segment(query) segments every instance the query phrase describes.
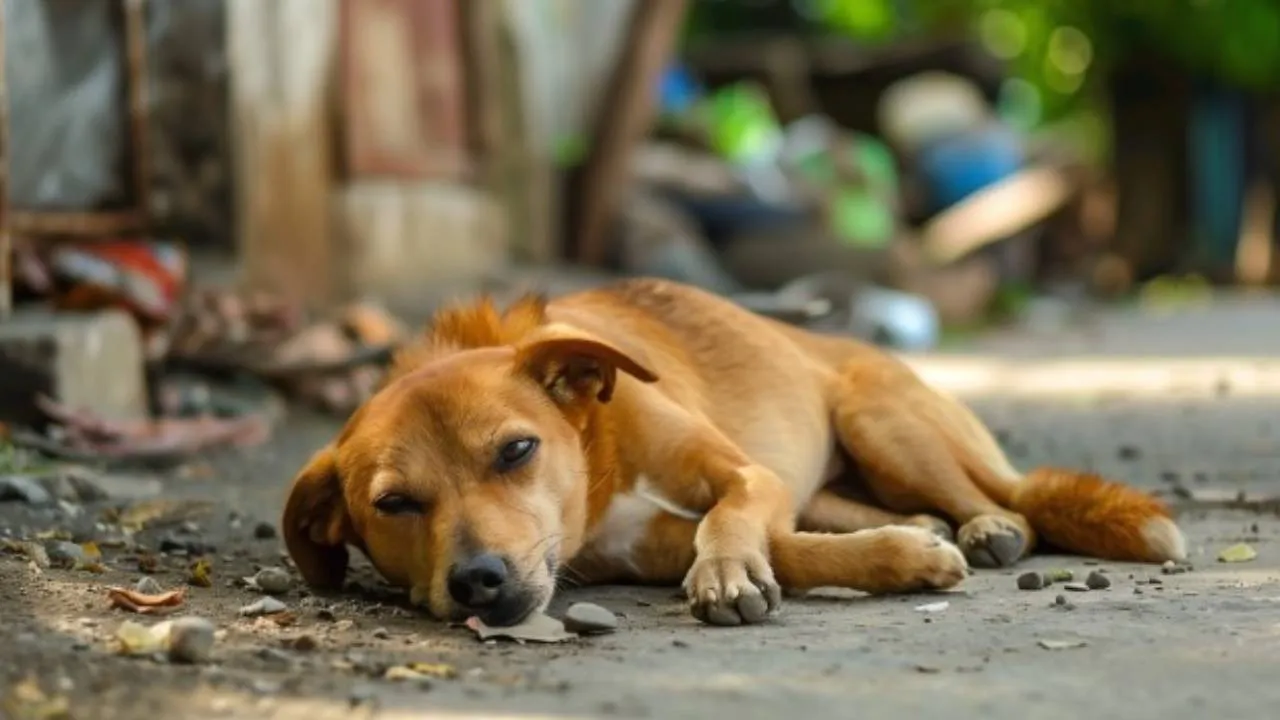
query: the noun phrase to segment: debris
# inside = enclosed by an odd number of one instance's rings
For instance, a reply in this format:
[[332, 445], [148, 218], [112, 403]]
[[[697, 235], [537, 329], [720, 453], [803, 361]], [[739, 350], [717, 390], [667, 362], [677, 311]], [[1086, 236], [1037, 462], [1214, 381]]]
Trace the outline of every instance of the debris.
[[1028, 591], [1041, 590], [1046, 584], [1044, 576], [1037, 572], [1027, 572], [1020, 575], [1017, 579], [1017, 587], [1021, 590]]
[[196, 587], [207, 588], [212, 587], [211, 566], [208, 560], [202, 558], [189, 565], [187, 583]]
[[220, 446], [246, 447], [260, 444], [270, 436], [271, 422], [265, 415], [249, 414], [236, 417], [218, 417], [210, 415], [191, 417], [176, 417], [136, 421], [111, 421], [67, 408], [43, 396], [37, 396], [36, 403], [41, 411], [61, 427], [58, 440], [26, 431], [14, 432], [12, 439], [14, 443], [55, 456], [77, 461], [95, 461], [106, 460], [177, 464], [198, 452]]
[[100, 573], [106, 569], [101, 565], [102, 555], [96, 544], [92, 542], [78, 544], [67, 541], [53, 541], [46, 546], [47, 551], [50, 562], [55, 567], [76, 570], [83, 570]]
[[45, 505], [53, 502], [53, 497], [36, 478], [22, 475], [6, 475], [0, 477], [0, 502], [11, 501], [18, 501], [33, 505]]
[[1073, 582], [1063, 584], [1063, 588], [1068, 591], [1075, 592], [1087, 592], [1091, 589], [1089, 585], [1085, 583]]
[[1225, 563], [1240, 563], [1252, 561], [1257, 557], [1256, 551], [1249, 545], [1245, 543], [1240, 543], [1222, 550], [1218, 555], [1218, 561]]
[[158, 595], [164, 592], [161, 586], [153, 577], [147, 576], [143, 576], [134, 585], [134, 591], [145, 595]]
[[[411, 662], [406, 664], [389, 668], [384, 675], [387, 679], [455, 679], [459, 675], [454, 665], [443, 663]], [[391, 677], [392, 673], [405, 676], [401, 678]]]
[[51, 567], [51, 560], [43, 545], [37, 542], [29, 541], [19, 541], [4, 539], [0, 541], [0, 551], [22, 555], [37, 567], [41, 569]]
[[608, 633], [618, 629], [618, 618], [614, 613], [596, 604], [585, 602], [579, 602], [571, 604], [564, 615], [563, 623], [566, 631], [582, 635]]
[[111, 587], [107, 590], [108, 598], [114, 607], [141, 614], [165, 614], [176, 611], [185, 602], [185, 590], [180, 589], [157, 594], [145, 594], [129, 589], [118, 587]]
[[915, 671], [922, 674], [937, 674], [941, 672], [941, 668], [929, 665], [918, 664], [914, 666]]
[[1060, 650], [1081, 648], [1087, 646], [1087, 642], [1082, 640], [1051, 640], [1041, 639], [1036, 643], [1042, 648], [1048, 650]]
[[133, 533], [144, 529], [180, 523], [201, 517], [209, 513], [214, 507], [213, 503], [205, 501], [151, 499], [132, 504], [115, 514], [114, 518], [109, 518], [126, 530]]
[[1180, 564], [1171, 560], [1165, 562], [1162, 566], [1161, 572], [1165, 575], [1171, 575], [1184, 574], [1190, 570], [1190, 566], [1186, 564]]
[[390, 635], [389, 631], [384, 627], [380, 627], [374, 629], [371, 634], [376, 639], [388, 639]]
[[303, 634], [287, 642], [287, 646], [298, 652], [312, 652], [318, 648], [318, 642], [314, 636]]
[[1142, 454], [1140, 448], [1130, 445], [1123, 445], [1118, 448], [1117, 453], [1118, 458], [1122, 460], [1130, 461], [1139, 459]]
[[31, 676], [11, 687], [0, 702], [0, 717], [16, 720], [72, 720], [68, 698], [59, 696], [51, 697], [44, 692], [35, 678]]
[[211, 621], [195, 616], [187, 616], [173, 620], [167, 638], [168, 657], [173, 662], [193, 664], [204, 663], [211, 656], [214, 643], [216, 629]]
[[141, 656], [154, 655], [165, 650], [168, 638], [168, 634], [172, 626], [170, 622], [165, 622], [149, 627], [133, 621], [126, 621], [120, 625], [116, 632], [117, 653], [128, 656]]
[[1098, 571], [1091, 571], [1087, 577], [1085, 583], [1087, 589], [1094, 590], [1104, 590], [1111, 587], [1111, 580], [1105, 574]]
[[282, 613], [288, 610], [287, 606], [282, 602], [272, 597], [267, 596], [260, 599], [248, 605], [241, 607], [238, 612], [241, 616], [250, 617], [273, 615], [277, 613]]
[[566, 631], [563, 622], [542, 613], [535, 613], [518, 625], [502, 627], [490, 627], [476, 617], [467, 618], [465, 625], [474, 632], [480, 640], [485, 640], [502, 638], [514, 640], [522, 644], [526, 642], [553, 643], [564, 642], [574, 638], [574, 635]]
[[288, 592], [293, 587], [293, 580], [287, 571], [279, 567], [267, 567], [258, 571], [254, 576], [243, 579], [249, 588], [271, 595], [280, 595]]
[[915, 611], [929, 614], [938, 613], [946, 610], [949, 606], [949, 602], [945, 601], [938, 602], [921, 605], [914, 608]]
[[1046, 584], [1051, 584], [1057, 582], [1071, 582], [1074, 578], [1072, 571], [1064, 569], [1053, 569], [1044, 574]]
[[278, 532], [276, 528], [273, 524], [266, 522], [260, 522], [255, 526], [253, 534], [255, 539], [264, 540], [274, 539], [278, 536]]

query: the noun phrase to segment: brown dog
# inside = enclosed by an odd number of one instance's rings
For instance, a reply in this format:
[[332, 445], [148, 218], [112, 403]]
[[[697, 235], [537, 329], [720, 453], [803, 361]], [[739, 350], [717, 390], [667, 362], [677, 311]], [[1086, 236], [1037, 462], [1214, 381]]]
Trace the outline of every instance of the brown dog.
[[[440, 618], [474, 615], [491, 625], [513, 624], [549, 604], [560, 572], [582, 582], [684, 583], [695, 617], [713, 624], [759, 623], [778, 607], [782, 588], [842, 587], [881, 594], [952, 587], [974, 566], [1009, 566], [1030, 552], [1039, 537], [1064, 550], [1117, 561], [1161, 562], [1185, 556], [1185, 540], [1161, 504], [1145, 494], [1089, 475], [1053, 470], [1015, 471], [981, 422], [961, 404], [925, 386], [906, 366], [876, 349], [847, 339], [815, 335], [749, 313], [723, 299], [667, 281], [634, 280], [556, 300], [522, 299], [502, 314], [488, 301], [441, 311], [420, 343], [400, 355], [381, 390], [352, 416], [337, 439], [316, 454], [294, 482], [282, 520], [287, 547], [307, 583], [322, 589], [341, 586], [351, 545], [363, 551], [379, 572]], [[934, 514], [958, 524], [957, 546], [939, 537], [951, 528]]]

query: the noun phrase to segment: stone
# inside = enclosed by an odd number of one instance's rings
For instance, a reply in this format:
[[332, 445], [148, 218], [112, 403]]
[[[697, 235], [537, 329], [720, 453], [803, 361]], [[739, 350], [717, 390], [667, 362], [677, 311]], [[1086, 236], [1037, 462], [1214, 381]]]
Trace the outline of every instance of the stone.
[[241, 616], [252, 617], [275, 614], [287, 610], [287, 606], [282, 602], [272, 597], [264, 597], [254, 602], [240, 608], [238, 612]]
[[1104, 574], [1097, 571], [1092, 571], [1086, 578], [1085, 584], [1089, 590], [1104, 590], [1111, 587], [1111, 580]]
[[1030, 591], [1039, 590], [1046, 586], [1045, 579], [1039, 572], [1028, 572], [1020, 575], [1017, 579], [1017, 586], [1019, 590]]
[[594, 634], [611, 632], [617, 629], [618, 619], [614, 613], [596, 604], [584, 602], [579, 602], [571, 605], [567, 610], [563, 621], [566, 630], [578, 634]]
[[73, 408], [93, 413], [106, 419], [145, 419], [148, 411], [144, 349], [140, 332], [134, 320], [126, 313], [114, 310], [91, 313], [55, 313], [43, 310], [25, 309], [16, 312], [0, 326], [0, 420], [19, 426], [41, 426], [46, 417], [34, 404], [34, 396], [43, 394]]
[[77, 567], [83, 564], [87, 559], [86, 551], [78, 544], [66, 541], [52, 541], [45, 546], [51, 564], [56, 567]]
[[255, 539], [262, 540], [267, 540], [274, 539], [278, 536], [278, 532], [276, 528], [273, 524], [266, 522], [259, 522], [254, 528], [253, 535]]
[[52, 503], [54, 498], [50, 493], [36, 478], [23, 475], [6, 475], [0, 477], [0, 502], [17, 501], [33, 505], [44, 505]]
[[172, 662], [194, 664], [206, 662], [212, 654], [216, 629], [213, 623], [203, 617], [187, 616], [173, 620], [169, 633], [167, 655]]
[[279, 595], [287, 593], [293, 587], [294, 581], [287, 571], [278, 567], [266, 567], [257, 572], [252, 578], [247, 579], [248, 585], [268, 595]]
[[135, 583], [134, 589], [136, 592], [147, 595], [159, 595], [164, 592], [158, 581], [149, 576], [144, 576]]

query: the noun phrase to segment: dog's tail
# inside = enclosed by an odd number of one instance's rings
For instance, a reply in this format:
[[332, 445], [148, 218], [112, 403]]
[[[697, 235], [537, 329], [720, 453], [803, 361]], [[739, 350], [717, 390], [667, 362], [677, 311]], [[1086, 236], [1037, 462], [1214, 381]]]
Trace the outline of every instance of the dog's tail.
[[1107, 480], [1095, 474], [1040, 467], [1019, 480], [1003, 484], [1007, 497], [999, 499], [1003, 505], [1025, 517], [1033, 530], [1046, 542], [1063, 551], [1111, 561], [1160, 563], [1186, 559], [1186, 540], [1162, 501], [1135, 488]]

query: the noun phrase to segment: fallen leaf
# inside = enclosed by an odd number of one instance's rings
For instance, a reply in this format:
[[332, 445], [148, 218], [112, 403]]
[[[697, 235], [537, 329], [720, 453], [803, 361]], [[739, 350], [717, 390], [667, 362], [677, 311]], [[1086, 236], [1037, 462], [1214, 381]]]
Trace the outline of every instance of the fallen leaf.
[[50, 697], [44, 693], [34, 677], [29, 677], [10, 688], [0, 703], [0, 717], [15, 720], [71, 720], [73, 716], [70, 711], [69, 702], [65, 697]]
[[283, 611], [264, 616], [264, 618], [270, 621], [279, 627], [289, 627], [297, 623], [298, 619], [297, 614], [291, 611]]
[[172, 625], [168, 621], [149, 627], [133, 621], [126, 621], [120, 625], [116, 632], [117, 652], [122, 655], [131, 656], [142, 656], [155, 654], [165, 650]]
[[1218, 554], [1218, 561], [1225, 563], [1239, 563], [1251, 561], [1257, 557], [1256, 551], [1249, 545], [1245, 543], [1240, 543], [1224, 549]]
[[445, 663], [433, 663], [413, 662], [407, 664], [406, 667], [422, 675], [443, 679], [452, 679], [456, 678], [458, 674], [456, 669], [453, 665]]
[[477, 617], [468, 618], [464, 625], [474, 632], [480, 640], [499, 638], [510, 639], [519, 642], [560, 643], [577, 637], [566, 631], [561, 621], [541, 613], [536, 613], [518, 625], [503, 627], [491, 627], [485, 624]]
[[129, 589], [118, 587], [111, 587], [107, 589], [109, 599], [114, 607], [141, 614], [165, 614], [173, 611], [181, 607], [185, 600], [185, 590], [179, 589], [155, 595], [142, 593]]
[[190, 565], [187, 581], [190, 585], [203, 588], [207, 588], [212, 587], [211, 566], [208, 560], [203, 558], [196, 561]]
[[432, 679], [430, 676], [420, 673], [407, 666], [402, 665], [389, 667], [383, 674], [383, 679], [391, 681], [410, 681], [425, 682]]
[[1048, 650], [1060, 650], [1081, 648], [1087, 646], [1087, 642], [1080, 640], [1042, 640], [1038, 640], [1038, 645], [1042, 648]]

